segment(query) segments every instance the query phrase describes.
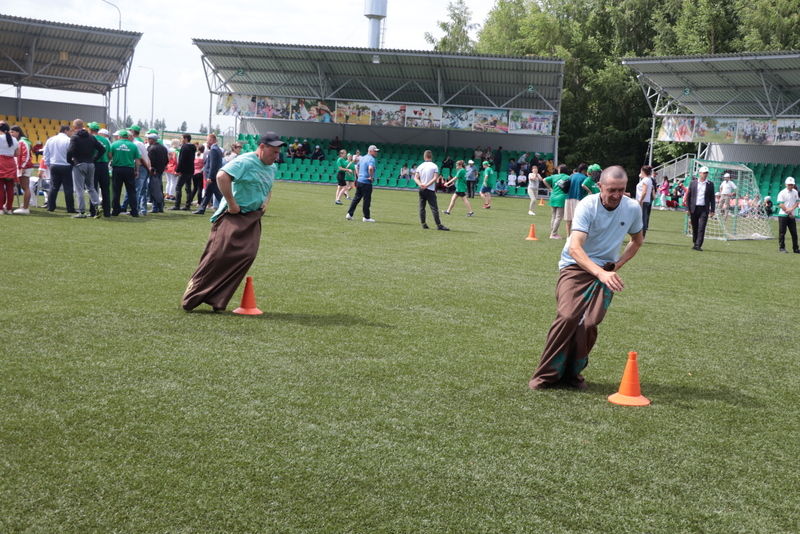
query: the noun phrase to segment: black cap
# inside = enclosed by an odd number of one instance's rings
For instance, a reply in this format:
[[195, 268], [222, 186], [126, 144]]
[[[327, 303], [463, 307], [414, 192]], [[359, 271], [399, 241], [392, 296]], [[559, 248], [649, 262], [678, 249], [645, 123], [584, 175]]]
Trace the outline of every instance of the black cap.
[[285, 145], [285, 144], [275, 132], [268, 132], [264, 135], [260, 137], [259, 144], [264, 144], [275, 147], [279, 147]]

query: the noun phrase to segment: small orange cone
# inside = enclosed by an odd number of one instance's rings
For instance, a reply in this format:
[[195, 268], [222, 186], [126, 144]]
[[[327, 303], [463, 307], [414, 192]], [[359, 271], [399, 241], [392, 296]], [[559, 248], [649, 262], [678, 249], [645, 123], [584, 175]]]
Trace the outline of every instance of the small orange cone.
[[628, 353], [628, 358], [618, 393], [612, 394], [607, 399], [612, 403], [625, 406], [646, 406], [650, 404], [650, 400], [641, 395], [637, 359], [637, 353], [633, 351]]
[[538, 206], [544, 206], [545, 204], [544, 200], [540, 198], [539, 201]]
[[537, 237], [536, 236], [535, 224], [531, 224], [530, 227], [529, 234], [526, 240], [538, 241]]
[[252, 276], [247, 276], [245, 288], [243, 293], [240, 307], [236, 308], [232, 313], [244, 315], [260, 315], [264, 312], [257, 308]]

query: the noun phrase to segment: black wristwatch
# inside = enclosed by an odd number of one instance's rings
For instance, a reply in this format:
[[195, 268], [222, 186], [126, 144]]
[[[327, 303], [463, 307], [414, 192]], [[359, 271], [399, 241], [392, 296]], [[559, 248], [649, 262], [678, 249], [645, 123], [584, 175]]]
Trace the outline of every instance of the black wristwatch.
[[613, 262], [607, 262], [602, 266], [603, 270], [611, 272], [615, 271], [617, 265]]

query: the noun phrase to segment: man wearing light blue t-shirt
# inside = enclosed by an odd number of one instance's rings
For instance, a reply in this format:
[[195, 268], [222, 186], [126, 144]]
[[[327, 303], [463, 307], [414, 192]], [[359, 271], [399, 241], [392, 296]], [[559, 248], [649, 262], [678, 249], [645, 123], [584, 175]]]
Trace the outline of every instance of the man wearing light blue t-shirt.
[[368, 154], [360, 158], [357, 169], [356, 194], [352, 201], [345, 218], [352, 221], [355, 210], [359, 203], [363, 198], [363, 203], [362, 207], [363, 215], [362, 221], [374, 223], [376, 221], [371, 218], [370, 212], [372, 189], [375, 177], [376, 165], [376, 157], [379, 150], [375, 145], [370, 145], [368, 149]]
[[[557, 315], [549, 331], [539, 365], [529, 383], [531, 390], [559, 386], [587, 389], [581, 372], [588, 363], [588, 356], [597, 338], [597, 328], [610, 305], [614, 292], [621, 291], [625, 285], [616, 272], [635, 255], [643, 242], [641, 209], [638, 203], [625, 195], [627, 176], [623, 167], [613, 166], [604, 170], [599, 181], [600, 193], [588, 196], [579, 202], [576, 208], [570, 235], [563, 249], [559, 263], [560, 273], [556, 287]], [[620, 247], [626, 234], [632, 238], [620, 255]]]
[[189, 282], [183, 297], [182, 307], [188, 312], [203, 303], [209, 304], [214, 311], [223, 311], [257, 256], [261, 235], [261, 219], [268, 205], [276, 172], [275, 162], [284, 143], [273, 131], [261, 136], [257, 151], [240, 156], [223, 166], [216, 175], [217, 183], [223, 197], [219, 207], [211, 218], [212, 224], [211, 232], [199, 264]]

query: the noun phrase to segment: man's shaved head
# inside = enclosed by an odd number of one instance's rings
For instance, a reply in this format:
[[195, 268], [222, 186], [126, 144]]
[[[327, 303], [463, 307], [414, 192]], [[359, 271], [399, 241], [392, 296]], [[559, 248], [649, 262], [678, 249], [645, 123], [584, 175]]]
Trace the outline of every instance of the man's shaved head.
[[605, 183], [609, 180], [623, 179], [627, 181], [627, 174], [624, 168], [620, 166], [616, 165], [608, 167], [602, 171], [600, 179], [600, 183]]

